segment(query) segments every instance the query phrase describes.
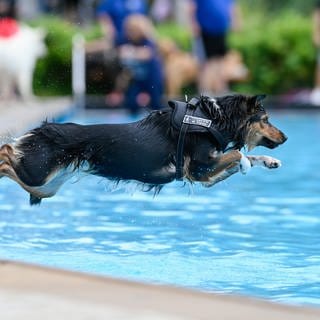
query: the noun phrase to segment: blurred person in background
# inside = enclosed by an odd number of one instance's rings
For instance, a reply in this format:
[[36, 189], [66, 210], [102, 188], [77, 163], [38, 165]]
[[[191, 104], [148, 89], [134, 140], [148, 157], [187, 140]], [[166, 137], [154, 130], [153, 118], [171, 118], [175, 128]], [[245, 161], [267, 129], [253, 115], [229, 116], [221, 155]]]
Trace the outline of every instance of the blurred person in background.
[[317, 1], [316, 4], [313, 15], [313, 42], [315, 46], [316, 50], [316, 64], [315, 77], [315, 81], [314, 88], [311, 93], [310, 98], [311, 103], [320, 106], [320, 1]]
[[61, 0], [39, 0], [39, 4], [42, 11], [43, 12], [47, 14], [61, 14], [62, 12], [62, 8], [63, 4]]
[[172, 0], [154, 0], [152, 3], [150, 10], [150, 14], [155, 23], [160, 23], [165, 22], [173, 18], [174, 12], [174, 4]]
[[239, 9], [234, 0], [190, 0], [191, 26], [196, 48], [195, 50], [199, 56], [199, 60], [202, 65], [202, 69], [199, 76], [198, 83], [198, 88], [201, 93], [210, 94], [222, 94], [228, 91], [228, 80], [225, 76], [224, 71], [224, 59], [229, 49], [227, 43], [227, 37], [230, 29], [236, 30], [240, 28], [240, 14]]
[[106, 96], [106, 104], [113, 107], [119, 106], [123, 104], [124, 95], [123, 94], [128, 84], [128, 79], [130, 71], [127, 70], [127, 66], [122, 63], [119, 54], [119, 46], [129, 41], [128, 40], [125, 35], [125, 26], [124, 26], [126, 18], [134, 14], [147, 15], [147, 0], [100, 0], [97, 5], [96, 11], [96, 15], [105, 38], [103, 39], [91, 44], [89, 51], [103, 52], [104, 58], [109, 57], [107, 61], [115, 61], [111, 64], [117, 65], [118, 58], [123, 70], [117, 74], [114, 74], [114, 80], [110, 84], [113, 89]]
[[96, 0], [64, 0], [63, 3], [63, 13], [65, 18], [70, 21], [76, 23], [84, 25], [90, 24], [94, 19], [95, 17], [95, 9], [98, 1]]
[[14, 0], [0, 0], [0, 18], [7, 18], [16, 19], [16, 1]]
[[147, 4], [145, 0], [101, 0], [97, 7], [97, 16], [107, 41], [110, 42], [112, 46], [117, 46], [121, 44], [124, 40], [124, 20], [132, 14], [147, 14]]
[[151, 109], [160, 109], [164, 86], [163, 67], [155, 40], [154, 28], [150, 19], [144, 15], [140, 14], [136, 14], [126, 17], [124, 24], [124, 39], [123, 44], [119, 46], [119, 54], [121, 62], [130, 72], [131, 77], [130, 82], [125, 92], [125, 106], [130, 110], [132, 114], [137, 114], [142, 107], [148, 107]]

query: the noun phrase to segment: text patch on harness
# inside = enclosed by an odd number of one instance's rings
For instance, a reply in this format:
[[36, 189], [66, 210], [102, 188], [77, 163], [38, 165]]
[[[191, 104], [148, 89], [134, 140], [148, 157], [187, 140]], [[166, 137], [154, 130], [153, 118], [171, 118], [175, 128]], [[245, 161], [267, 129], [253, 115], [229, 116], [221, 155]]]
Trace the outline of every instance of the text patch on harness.
[[211, 120], [198, 117], [187, 115], [185, 115], [183, 119], [183, 123], [195, 125], [197, 125], [208, 128], [211, 126], [212, 122]]

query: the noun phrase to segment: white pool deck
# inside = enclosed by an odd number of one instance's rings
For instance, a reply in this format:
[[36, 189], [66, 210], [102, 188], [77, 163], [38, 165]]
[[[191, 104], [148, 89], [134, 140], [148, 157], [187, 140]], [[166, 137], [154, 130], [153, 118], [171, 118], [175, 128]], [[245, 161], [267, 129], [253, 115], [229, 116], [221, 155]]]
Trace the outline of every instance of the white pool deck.
[[[191, 319], [226, 320], [316, 320], [320, 320], [320, 308], [313, 308], [289, 306], [245, 297], [207, 293], [179, 288], [139, 283], [48, 268], [17, 262], [0, 260], [0, 320], [74, 320], [187, 320]], [[0, 106], [1, 115], [0, 120], [0, 136], [20, 134], [27, 128], [38, 125], [41, 121], [58, 117], [67, 111], [71, 104], [68, 99], [56, 99], [52, 100], [38, 100], [28, 104], [16, 103], [9, 106]]]
[[27, 129], [29, 129], [39, 124], [43, 121], [46, 120], [50, 121], [66, 113], [72, 107], [72, 100], [68, 98], [60, 98], [44, 99], [36, 98], [32, 101], [25, 102], [19, 101], [0, 101], [0, 133], [1, 137], [10, 136], [15, 136], [23, 133]]

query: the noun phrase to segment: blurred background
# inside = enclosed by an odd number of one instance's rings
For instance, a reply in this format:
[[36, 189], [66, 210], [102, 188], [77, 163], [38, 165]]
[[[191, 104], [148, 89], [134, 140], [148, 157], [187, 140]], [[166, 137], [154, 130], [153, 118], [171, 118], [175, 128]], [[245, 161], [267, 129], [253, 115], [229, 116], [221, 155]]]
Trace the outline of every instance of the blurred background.
[[[92, 107], [106, 108], [127, 106], [129, 102], [136, 99], [136, 105], [129, 106], [132, 112], [136, 112], [139, 105], [159, 109], [167, 98], [196, 94], [199, 89], [203, 61], [197, 35], [194, 29], [189, 0], [155, 0], [145, 1], [145, 7], [137, 12], [137, 21], [133, 21], [121, 32], [126, 32], [127, 42], [117, 39], [115, 34], [117, 26], [112, 26], [112, 19], [112, 3], [119, 5], [120, 1], [75, 0], [71, 1], [53, 0], [0, 0], [0, 70], [16, 64], [21, 59], [12, 53], [16, 51], [23, 56], [35, 46], [30, 39], [24, 49], [17, 49], [16, 44], [7, 55], [11, 56], [11, 61], [2, 57], [3, 46], [8, 47], [6, 43], [17, 35], [16, 29], [29, 27], [42, 32], [37, 41], [42, 41], [47, 49], [33, 53], [35, 64], [29, 63], [29, 75], [32, 69], [32, 83], [28, 86], [26, 76], [16, 75], [17, 80], [11, 89], [1, 85], [7, 79], [0, 79], [0, 99], [5, 100], [21, 96], [27, 99], [32, 95], [43, 97], [62, 96], [72, 96], [72, 53], [75, 35], [82, 35], [84, 39], [85, 71], [85, 85], [85, 104], [88, 108]], [[283, 0], [234, 0], [238, 11], [237, 26], [229, 29], [227, 35], [228, 57], [224, 57], [223, 74], [225, 83], [222, 89], [214, 85], [205, 91], [218, 95], [226, 92], [263, 93], [276, 97], [281, 97], [281, 103], [291, 103], [320, 105], [320, 97], [316, 95], [317, 47], [315, 37], [317, 1]], [[149, 52], [127, 50], [129, 45], [147, 47], [151, 44]], [[150, 58], [153, 63], [152, 75], [146, 75], [146, 62]], [[133, 30], [147, 42], [132, 40], [134, 36], [129, 34]], [[139, 16], [143, 15], [146, 21], [139, 20]], [[134, 6], [135, 1], [126, 1]], [[132, 61], [137, 57], [138, 63]], [[217, 74], [213, 68], [212, 75]], [[149, 88], [146, 83], [152, 84]]]

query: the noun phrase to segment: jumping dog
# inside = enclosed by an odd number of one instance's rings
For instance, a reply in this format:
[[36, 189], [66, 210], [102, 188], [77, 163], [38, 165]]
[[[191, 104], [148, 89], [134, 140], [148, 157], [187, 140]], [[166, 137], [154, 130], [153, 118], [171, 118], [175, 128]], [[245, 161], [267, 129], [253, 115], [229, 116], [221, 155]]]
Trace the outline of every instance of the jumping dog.
[[177, 179], [192, 182], [199, 182], [208, 187], [239, 171], [245, 173], [253, 166], [263, 166], [269, 168], [277, 168], [281, 164], [279, 160], [266, 156], [245, 156], [239, 151], [244, 147], [250, 150], [257, 146], [263, 146], [272, 149], [285, 142], [287, 137], [269, 122], [268, 116], [262, 105], [264, 95], [248, 96], [237, 94], [214, 98], [203, 96], [195, 98], [188, 102], [170, 101], [166, 109], [152, 112], [140, 121], [123, 124], [107, 124], [81, 125], [73, 123], [53, 123], [45, 122], [41, 126], [30, 131], [10, 144], [4, 144], [0, 150], [0, 177], [7, 176], [16, 182], [30, 194], [30, 205], [39, 204], [42, 198], [52, 197], [66, 180], [80, 172], [104, 177], [114, 181], [135, 181], [141, 183], [149, 190], [153, 189], [157, 194], [165, 184]]

